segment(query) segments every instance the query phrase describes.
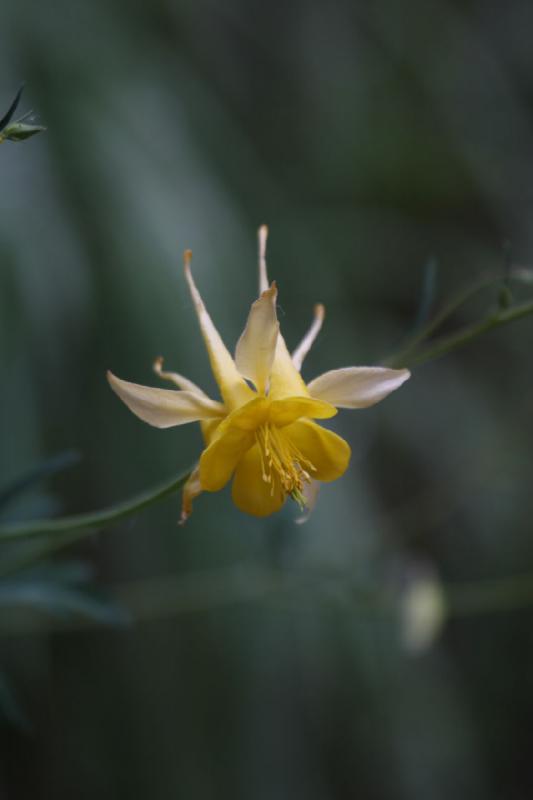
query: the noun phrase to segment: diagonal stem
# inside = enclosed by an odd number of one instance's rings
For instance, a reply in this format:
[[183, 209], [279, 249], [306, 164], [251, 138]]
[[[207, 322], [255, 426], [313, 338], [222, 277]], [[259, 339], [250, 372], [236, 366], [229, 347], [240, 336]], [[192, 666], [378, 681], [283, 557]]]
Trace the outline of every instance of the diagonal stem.
[[501, 310], [475, 323], [465, 326], [455, 333], [437, 340], [433, 345], [428, 347], [417, 354], [410, 355], [407, 353], [398, 355], [389, 360], [388, 365], [407, 367], [419, 366], [429, 361], [434, 360], [455, 350], [467, 344], [480, 335], [490, 330], [507, 324], [523, 317], [533, 314], [533, 300], [510, 308]]
[[79, 538], [104, 526], [112, 524], [131, 516], [172, 494], [181, 488], [189, 477], [189, 471], [146, 491], [142, 492], [132, 498], [102, 510], [59, 518], [15, 523], [0, 526], [0, 543], [38, 537], [42, 535], [59, 535], [71, 534]]
[[[416, 359], [416, 352], [423, 343], [431, 338], [436, 331], [457, 311], [479, 292], [491, 286], [502, 284], [502, 275], [487, 274], [481, 277], [471, 285], [463, 289], [454, 297], [419, 331], [408, 339], [405, 345], [396, 353], [385, 360], [385, 365], [392, 367], [402, 367], [419, 363]], [[518, 269], [511, 272], [507, 278], [521, 282], [526, 280]]]

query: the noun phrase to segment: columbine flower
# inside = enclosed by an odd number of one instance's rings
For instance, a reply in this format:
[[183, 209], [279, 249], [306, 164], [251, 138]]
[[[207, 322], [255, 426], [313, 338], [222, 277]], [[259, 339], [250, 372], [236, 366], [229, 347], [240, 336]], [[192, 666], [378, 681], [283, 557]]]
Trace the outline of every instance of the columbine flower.
[[347, 469], [350, 458], [350, 447], [342, 438], [313, 421], [334, 417], [338, 408], [359, 409], [377, 403], [408, 379], [410, 371], [375, 367], [351, 367], [329, 371], [306, 384], [300, 374], [303, 361], [322, 326], [325, 307], [316, 305], [313, 324], [291, 357], [280, 331], [276, 313], [277, 288], [274, 281], [269, 287], [265, 258], [267, 227], [259, 228], [259, 298], [252, 304], [245, 329], [237, 344], [234, 359], [227, 350], [206, 309], [191, 274], [191, 252], [185, 252], [185, 273], [215, 378], [221, 393], [221, 402], [210, 399], [198, 386], [177, 373], [164, 371], [162, 358], [155, 362], [154, 369], [160, 378], [174, 383], [179, 390], [151, 388], [121, 380], [109, 372], [108, 379], [112, 388], [133, 413], [149, 424], [163, 429], [199, 420], [206, 446], [184, 489], [183, 496], [182, 522], [191, 514], [193, 499], [203, 491], [219, 491], [233, 478], [232, 495], [238, 509], [256, 516], [267, 516], [279, 510], [289, 496], [303, 508], [311, 506], [316, 495], [317, 481], [328, 482], [339, 478]]

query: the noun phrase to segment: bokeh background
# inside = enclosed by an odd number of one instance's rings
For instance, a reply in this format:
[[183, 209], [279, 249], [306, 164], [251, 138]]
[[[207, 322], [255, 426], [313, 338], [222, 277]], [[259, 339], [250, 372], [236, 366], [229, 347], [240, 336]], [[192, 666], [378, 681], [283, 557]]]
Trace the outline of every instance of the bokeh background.
[[[104, 378], [107, 367], [126, 379], [156, 385], [150, 366], [156, 355], [209, 390], [215, 391], [181, 269], [181, 251], [192, 247], [196, 280], [224, 339], [233, 347], [256, 291], [256, 228], [270, 224], [269, 267], [280, 288], [280, 316], [287, 341], [294, 346], [309, 324], [313, 302], [327, 304], [326, 327], [303, 368], [306, 378], [344, 364], [377, 364], [399, 347], [428, 299], [428, 264], [437, 263], [434, 307], [485, 272], [533, 264], [533, 6], [526, 0], [505, 3], [443, 0], [265, 4], [240, 0], [154, 0], [150, 2], [59, 0], [41, 7], [27, 0], [5, 0], [0, 7], [0, 99], [6, 108], [21, 80], [28, 82], [21, 110], [33, 107], [48, 127], [46, 135], [0, 148], [0, 483], [7, 484], [53, 455], [75, 449], [81, 462], [13, 500], [3, 511], [6, 521], [100, 508], [170, 477], [195, 461], [202, 443], [196, 426], [158, 432], [136, 420], [112, 394]], [[403, 389], [372, 410], [340, 414], [331, 425], [353, 444], [353, 461], [345, 478], [324, 488], [315, 514], [305, 527], [294, 526], [295, 508], [265, 521], [244, 517], [232, 506], [228, 492], [200, 497], [188, 526], [178, 529], [179, 497], [172, 498], [134, 519], [56, 556], [48, 575], [93, 570], [86, 590], [125, 607], [133, 620], [113, 626], [113, 614], [89, 625], [82, 609], [61, 619], [41, 608], [21, 618], [9, 604], [1, 607], [1, 798], [170, 798], [272, 800], [524, 799], [532, 794], [533, 632], [528, 579], [486, 601], [458, 604], [433, 642], [406, 629], [405, 590], [424, 579], [438, 600], [439, 587], [478, 587], [484, 581], [533, 572], [531, 466], [533, 321], [525, 319], [417, 370]], [[483, 293], [456, 316], [449, 329], [477, 318], [496, 304], [495, 290]]]

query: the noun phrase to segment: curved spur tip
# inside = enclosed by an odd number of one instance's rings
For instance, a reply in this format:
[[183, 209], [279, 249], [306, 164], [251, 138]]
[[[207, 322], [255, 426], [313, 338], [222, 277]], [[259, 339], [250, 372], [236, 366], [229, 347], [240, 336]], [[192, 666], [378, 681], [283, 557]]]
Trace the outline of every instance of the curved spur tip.
[[184, 252], [183, 256], [183, 260], [185, 271], [190, 270], [190, 266], [192, 261], [192, 250], [188, 249], [187, 248]]

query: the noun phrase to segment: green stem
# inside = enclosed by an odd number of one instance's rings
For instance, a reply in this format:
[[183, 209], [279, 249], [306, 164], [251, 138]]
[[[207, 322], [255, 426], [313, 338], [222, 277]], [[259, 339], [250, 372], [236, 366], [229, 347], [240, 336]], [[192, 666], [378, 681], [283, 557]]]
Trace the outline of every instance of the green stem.
[[67, 541], [73, 541], [105, 526], [116, 523], [123, 519], [127, 518], [156, 503], [180, 489], [189, 477], [189, 471], [152, 489], [140, 493], [131, 499], [102, 510], [60, 518], [16, 523], [0, 526], [0, 543], [28, 539], [48, 534], [60, 537], [71, 537]]
[[445, 587], [450, 616], [467, 616], [486, 612], [512, 610], [533, 605], [533, 574], [527, 573], [498, 579], [484, 580]]
[[432, 336], [439, 327], [470, 299], [483, 289], [501, 282], [502, 280], [501, 276], [489, 275], [491, 276], [484, 276], [472, 285], [467, 287], [461, 291], [437, 313], [435, 317], [417, 333], [409, 339], [405, 347], [386, 361], [387, 366], [403, 365], [405, 361], [417, 348], [421, 344]]
[[406, 345], [397, 353], [385, 360], [385, 365], [392, 367], [402, 367], [419, 363], [416, 359], [416, 351], [423, 342], [428, 340], [441, 326], [467, 302], [479, 292], [489, 287], [509, 281], [523, 282], [526, 280], [519, 270], [513, 270], [504, 280], [500, 274], [484, 275], [474, 283], [462, 290], [448, 303], [440, 310], [432, 320], [417, 333], [408, 340]]
[[507, 309], [500, 310], [489, 316], [475, 323], [465, 326], [455, 333], [437, 340], [434, 344], [417, 354], [409, 355], [410, 350], [392, 358], [387, 362], [387, 366], [410, 367], [417, 366], [445, 355], [465, 345], [478, 336], [490, 330], [509, 323], [526, 316], [533, 314], [533, 302], [530, 301]]

